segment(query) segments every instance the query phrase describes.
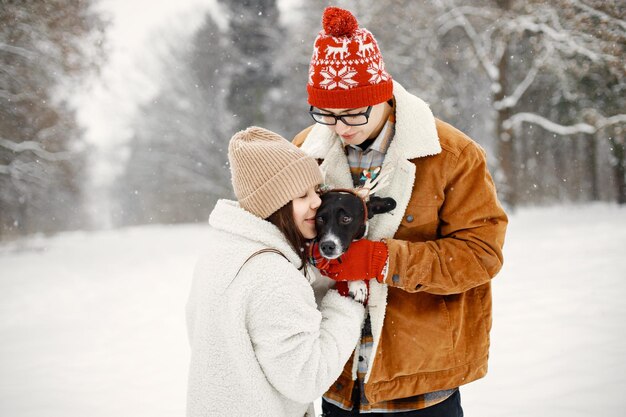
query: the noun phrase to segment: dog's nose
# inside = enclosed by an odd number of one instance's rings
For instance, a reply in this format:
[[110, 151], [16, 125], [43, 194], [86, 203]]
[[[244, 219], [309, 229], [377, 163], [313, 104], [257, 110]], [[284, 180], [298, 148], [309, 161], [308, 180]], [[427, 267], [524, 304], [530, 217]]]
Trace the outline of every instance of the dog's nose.
[[324, 254], [333, 254], [336, 248], [336, 244], [332, 241], [324, 241], [320, 243], [320, 251]]

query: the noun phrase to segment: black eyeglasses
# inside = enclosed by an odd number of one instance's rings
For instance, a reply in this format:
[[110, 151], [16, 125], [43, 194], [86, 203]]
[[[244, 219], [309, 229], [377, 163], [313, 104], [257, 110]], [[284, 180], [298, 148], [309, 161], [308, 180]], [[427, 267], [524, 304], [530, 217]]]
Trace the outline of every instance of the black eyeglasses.
[[366, 111], [362, 113], [339, 115], [335, 115], [331, 113], [324, 113], [312, 106], [311, 105], [309, 113], [315, 122], [326, 125], [336, 125], [338, 120], [341, 120], [345, 125], [352, 126], [357, 126], [364, 125], [368, 123], [369, 116], [373, 106], [368, 106]]

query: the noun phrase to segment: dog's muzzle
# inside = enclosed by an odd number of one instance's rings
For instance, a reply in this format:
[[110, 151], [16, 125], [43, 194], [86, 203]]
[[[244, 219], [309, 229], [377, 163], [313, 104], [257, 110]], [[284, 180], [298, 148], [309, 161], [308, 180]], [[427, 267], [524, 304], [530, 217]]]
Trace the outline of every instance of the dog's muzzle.
[[343, 247], [340, 241], [337, 237], [333, 235], [329, 235], [319, 242], [319, 250], [322, 256], [327, 259], [335, 259], [342, 255], [344, 251]]

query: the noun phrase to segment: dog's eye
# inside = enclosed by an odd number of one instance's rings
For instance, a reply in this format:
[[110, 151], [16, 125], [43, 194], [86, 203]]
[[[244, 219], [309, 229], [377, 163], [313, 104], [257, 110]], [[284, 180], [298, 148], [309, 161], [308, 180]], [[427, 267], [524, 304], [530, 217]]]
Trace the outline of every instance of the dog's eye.
[[324, 218], [321, 216], [317, 216], [316, 218], [316, 222], [319, 224], [323, 224], [324, 222]]
[[352, 222], [352, 217], [348, 216], [342, 216], [340, 219], [340, 223], [343, 224], [350, 224], [348, 223]]

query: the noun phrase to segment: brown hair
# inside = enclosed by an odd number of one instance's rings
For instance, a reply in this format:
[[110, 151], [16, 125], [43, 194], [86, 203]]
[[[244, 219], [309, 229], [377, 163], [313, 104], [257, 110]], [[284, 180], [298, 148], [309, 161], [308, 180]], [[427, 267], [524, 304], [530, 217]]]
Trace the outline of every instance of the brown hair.
[[275, 225], [283, 234], [294, 250], [298, 255], [301, 261], [300, 270], [304, 269], [304, 270], [306, 276], [306, 271], [305, 267], [308, 259], [307, 246], [308, 239], [303, 236], [295, 223], [293, 215], [293, 205], [291, 201], [270, 215], [266, 220]]

